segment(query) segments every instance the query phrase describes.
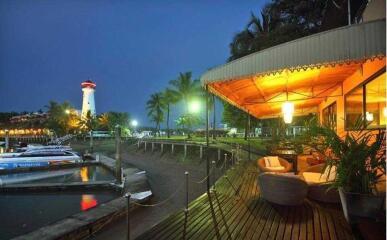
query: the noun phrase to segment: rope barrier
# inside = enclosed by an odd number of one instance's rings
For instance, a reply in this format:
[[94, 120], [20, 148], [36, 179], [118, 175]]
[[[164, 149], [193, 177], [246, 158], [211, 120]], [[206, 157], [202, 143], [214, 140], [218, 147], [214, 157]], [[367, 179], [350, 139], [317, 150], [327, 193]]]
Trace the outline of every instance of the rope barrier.
[[196, 181], [190, 180], [191, 183], [201, 184], [205, 182], [205, 180], [207, 180], [210, 176], [214, 169], [212, 166], [209, 173], [209, 175], [208, 175], [201, 180], [200, 181]]

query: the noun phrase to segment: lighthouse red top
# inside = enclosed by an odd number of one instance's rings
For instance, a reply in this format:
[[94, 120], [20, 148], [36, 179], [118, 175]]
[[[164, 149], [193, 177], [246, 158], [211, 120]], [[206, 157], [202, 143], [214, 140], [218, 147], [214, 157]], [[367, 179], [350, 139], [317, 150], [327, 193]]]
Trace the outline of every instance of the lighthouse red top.
[[90, 80], [87, 80], [81, 83], [82, 88], [91, 88], [95, 89], [96, 85], [95, 83]]

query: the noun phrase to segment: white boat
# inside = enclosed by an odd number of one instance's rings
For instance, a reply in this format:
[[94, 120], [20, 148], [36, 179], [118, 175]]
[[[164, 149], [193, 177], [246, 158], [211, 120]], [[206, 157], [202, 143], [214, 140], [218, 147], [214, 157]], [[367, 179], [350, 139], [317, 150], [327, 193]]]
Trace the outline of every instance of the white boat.
[[35, 150], [30, 150], [23, 152], [10, 153], [6, 153], [0, 154], [0, 169], [8, 169], [28, 167], [37, 167], [53, 165], [72, 163], [79, 162], [82, 160], [76, 153], [69, 150], [55, 149], [37, 149]]

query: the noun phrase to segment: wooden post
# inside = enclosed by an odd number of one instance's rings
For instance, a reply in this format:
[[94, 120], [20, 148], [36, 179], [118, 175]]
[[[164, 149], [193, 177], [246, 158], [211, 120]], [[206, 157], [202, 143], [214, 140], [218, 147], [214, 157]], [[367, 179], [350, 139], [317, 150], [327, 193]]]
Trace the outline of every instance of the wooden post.
[[221, 159], [221, 153], [219, 148], [217, 149], [218, 157], [218, 161], [222, 160]]
[[93, 132], [91, 129], [90, 134], [90, 152], [93, 153]]
[[151, 152], [153, 153], [154, 149], [154, 143], [153, 141], [151, 146], [152, 146]]
[[128, 193], [126, 195], [125, 193], [125, 197], [127, 200], [127, 240], [130, 240], [130, 201], [131, 195], [132, 194]]
[[207, 83], [205, 87], [206, 93], [206, 170], [207, 182], [206, 186], [207, 188], [207, 192], [211, 191], [210, 190], [210, 172], [209, 147], [209, 98], [208, 85]]
[[121, 168], [121, 131], [121, 127], [118, 125], [116, 125], [115, 130], [115, 136], [116, 152], [115, 156], [116, 160], [116, 177], [119, 183], [121, 184], [121, 179], [122, 181], [121, 175], [122, 177]]
[[184, 144], [184, 157], [186, 157], [187, 153], [187, 146], [188, 145]]
[[203, 157], [203, 146], [200, 146], [200, 159], [204, 158]]
[[145, 143], [144, 147], [144, 151], [148, 150], [147, 149], [147, 142], [145, 140], [144, 145]]
[[9, 130], [5, 130], [5, 151], [8, 152], [9, 150]]
[[171, 153], [174, 154], [174, 144], [172, 144], [171, 147]]
[[164, 144], [162, 143], [161, 143], [161, 153], [163, 153], [163, 150], [164, 146], [163, 148]]

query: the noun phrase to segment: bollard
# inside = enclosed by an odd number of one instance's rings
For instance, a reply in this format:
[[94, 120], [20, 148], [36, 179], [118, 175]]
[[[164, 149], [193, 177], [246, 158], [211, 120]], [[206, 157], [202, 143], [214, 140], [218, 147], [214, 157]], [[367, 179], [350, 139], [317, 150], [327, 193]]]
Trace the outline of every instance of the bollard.
[[121, 143], [121, 127], [118, 125], [116, 125], [115, 130], [115, 136], [116, 152], [115, 156], [116, 160], [116, 177], [120, 184], [122, 183], [121, 180]]
[[189, 172], [187, 171], [185, 172], [186, 180], [186, 205], [185, 212], [188, 213], [188, 207], [189, 201], [188, 197], [189, 189], [188, 190], [189, 185], [188, 178]]
[[164, 146], [163, 148], [164, 144], [162, 143], [161, 143], [161, 153], [163, 153], [163, 150]]
[[140, 141], [137, 142], [138, 149], [140, 149]]
[[144, 151], [148, 150], [147, 149], [147, 142], [145, 140], [144, 145]]
[[203, 148], [204, 147], [200, 146], [200, 159], [204, 158], [203, 157]]
[[221, 160], [220, 153], [221, 155], [220, 150], [218, 147], [217, 151], [218, 155], [218, 160], [219, 162]]
[[224, 158], [225, 170], [227, 170], [227, 164], [228, 166], [227, 159], [227, 153], [225, 153], [224, 156]]
[[9, 150], [9, 130], [5, 130], [5, 152], [8, 152]]
[[130, 240], [130, 201], [131, 195], [130, 193], [127, 193], [126, 192], [125, 197], [127, 200], [127, 240]]
[[174, 144], [172, 144], [171, 147], [171, 153], [174, 154]]
[[186, 157], [187, 153], [187, 145], [185, 143], [184, 148], [184, 157]]
[[153, 154], [154, 150], [154, 143], [152, 141], [151, 147], [151, 151]]

